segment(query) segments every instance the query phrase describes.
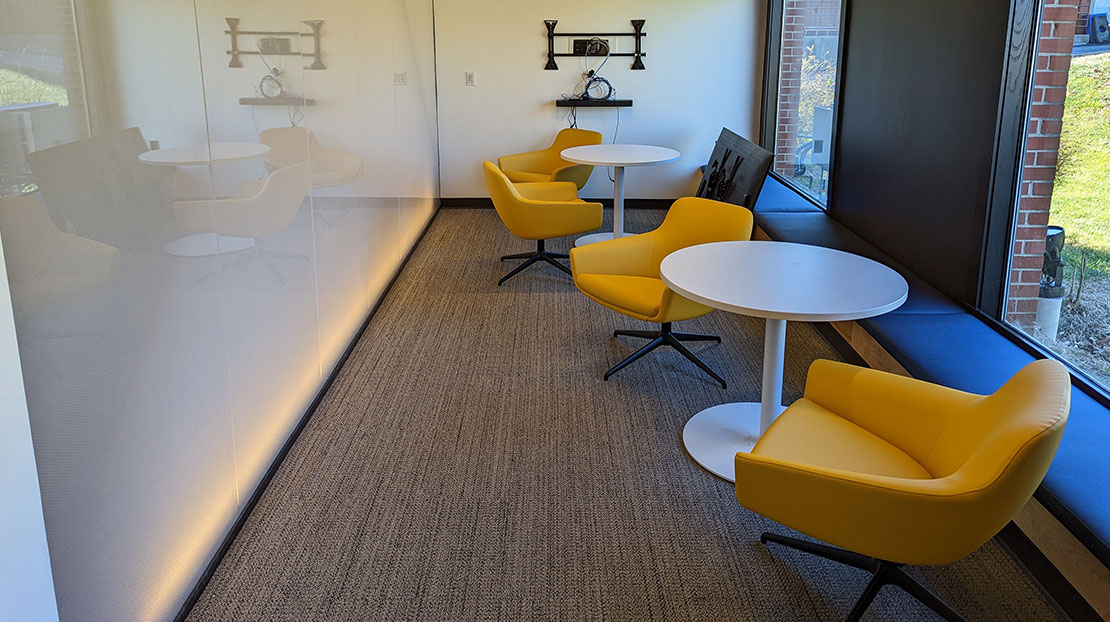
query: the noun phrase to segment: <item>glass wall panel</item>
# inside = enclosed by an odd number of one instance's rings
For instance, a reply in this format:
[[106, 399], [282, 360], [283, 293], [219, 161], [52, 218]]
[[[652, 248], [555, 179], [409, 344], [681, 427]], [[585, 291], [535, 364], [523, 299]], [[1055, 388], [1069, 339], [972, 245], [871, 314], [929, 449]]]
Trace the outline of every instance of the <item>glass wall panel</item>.
[[1106, 388], [1110, 388], [1110, 160], [1105, 149], [1110, 140], [1110, 103], [1105, 86], [1110, 74], [1110, 55], [1103, 46], [1083, 44], [1083, 37], [1075, 37], [1075, 23], [1082, 18], [1080, 2], [1062, 2], [1046, 11], [1040, 24], [1037, 59], [1032, 88], [1019, 201], [1016, 206], [1005, 319]]
[[44, 503], [44, 513], [62, 619], [145, 620], [172, 618], [434, 210], [437, 188], [431, 0], [95, 0], [0, 0], [0, 224]]
[[775, 157], [774, 170], [822, 205], [826, 202], [832, 150], [833, 112], [842, 0], [785, 0], [783, 4], [777, 115], [774, 146]]

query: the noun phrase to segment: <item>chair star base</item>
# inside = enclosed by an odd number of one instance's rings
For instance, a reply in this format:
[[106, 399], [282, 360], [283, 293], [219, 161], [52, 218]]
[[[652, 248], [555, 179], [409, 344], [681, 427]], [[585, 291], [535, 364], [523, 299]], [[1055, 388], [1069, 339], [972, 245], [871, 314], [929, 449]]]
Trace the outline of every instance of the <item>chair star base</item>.
[[673, 348], [709, 375], [721, 385], [722, 389], [727, 389], [727, 384], [723, 378], [681, 343], [683, 342], [700, 341], [713, 341], [721, 344], [721, 338], [714, 336], [672, 332], [671, 322], [661, 324], [661, 331], [643, 331], [621, 330], [614, 331], [614, 337], [625, 336], [652, 340], [609, 370], [604, 376], [604, 381], [608, 379], [619, 371], [660, 346], [669, 346]]
[[543, 261], [554, 266], [566, 274], [570, 275], [571, 271], [568, 267], [556, 260], [559, 259], [568, 259], [570, 255], [563, 253], [546, 252], [545, 247], [545, 240], [537, 240], [537, 251], [534, 253], [525, 253], [502, 256], [499, 261], [526, 259], [524, 263], [514, 269], [498, 282], [498, 287], [502, 284], [518, 274], [536, 262]]
[[765, 544], [772, 542], [873, 573], [872, 578], [846, 619], [847, 622], [854, 622], [858, 621], [884, 585], [896, 585], [946, 620], [953, 622], [966, 622], [968, 621], [928, 589], [905, 573], [902, 569], [902, 565], [873, 558], [839, 548], [775, 534], [763, 533], [759, 540]]

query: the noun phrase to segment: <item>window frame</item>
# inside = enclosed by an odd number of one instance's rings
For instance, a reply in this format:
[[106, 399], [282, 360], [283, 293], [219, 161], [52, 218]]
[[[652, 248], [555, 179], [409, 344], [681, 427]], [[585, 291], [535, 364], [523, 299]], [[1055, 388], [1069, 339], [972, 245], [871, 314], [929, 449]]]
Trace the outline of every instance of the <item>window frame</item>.
[[[764, 49], [764, 74], [762, 94], [759, 144], [777, 158], [776, 150], [783, 26], [785, 0], [767, 0], [766, 34]], [[793, 180], [775, 171], [773, 163], [768, 174], [807, 201], [825, 212], [831, 212], [833, 203], [833, 188], [836, 180], [838, 145], [837, 135], [839, 131], [842, 96], [842, 74], [846, 49], [848, 17], [852, 0], [841, 0], [837, 49], [836, 71], [833, 96], [833, 113], [829, 157], [829, 178], [824, 203], [800, 188]]]

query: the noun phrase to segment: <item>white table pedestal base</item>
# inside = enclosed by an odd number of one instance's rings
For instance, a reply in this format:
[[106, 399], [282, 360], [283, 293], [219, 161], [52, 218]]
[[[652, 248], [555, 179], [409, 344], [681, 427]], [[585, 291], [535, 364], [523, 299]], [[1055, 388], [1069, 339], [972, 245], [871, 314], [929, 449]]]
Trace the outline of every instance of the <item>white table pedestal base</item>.
[[703, 410], [688, 420], [683, 430], [683, 443], [688, 452], [698, 464], [714, 474], [730, 482], [735, 480], [735, 456], [737, 452], [749, 452], [760, 438], [761, 403], [727, 403]]
[[237, 252], [251, 248], [255, 245], [255, 239], [230, 236], [219, 236], [213, 233], [201, 233], [187, 236], [171, 242], [164, 249], [167, 254], [182, 257], [200, 257]]
[[603, 232], [599, 233], [590, 234], [577, 238], [573, 244], [577, 247], [584, 246], [595, 243], [614, 239], [615, 236], [613, 232]]

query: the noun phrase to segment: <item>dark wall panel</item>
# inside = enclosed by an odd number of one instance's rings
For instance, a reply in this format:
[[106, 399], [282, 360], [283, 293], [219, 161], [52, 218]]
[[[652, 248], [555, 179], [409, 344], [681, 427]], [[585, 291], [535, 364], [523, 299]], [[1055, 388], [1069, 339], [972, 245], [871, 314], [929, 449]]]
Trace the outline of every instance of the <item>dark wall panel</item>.
[[843, 84], [830, 208], [837, 219], [951, 296], [970, 304], [975, 302], [991, 176], [1010, 2], [997, 0], [851, 0], [847, 20], [847, 45], [841, 77]]

